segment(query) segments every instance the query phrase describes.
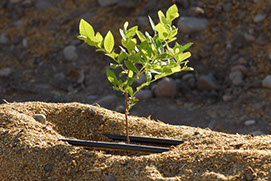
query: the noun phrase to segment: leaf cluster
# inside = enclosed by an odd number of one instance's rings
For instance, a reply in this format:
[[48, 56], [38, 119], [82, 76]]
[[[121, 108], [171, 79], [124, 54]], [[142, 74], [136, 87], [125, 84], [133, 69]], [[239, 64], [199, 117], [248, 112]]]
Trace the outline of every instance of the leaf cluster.
[[[115, 69], [119, 68], [123, 71], [117, 76], [112, 70], [108, 69], [106, 71], [107, 79], [113, 84], [113, 88], [116, 90], [129, 93], [129, 109], [134, 105], [136, 100], [135, 95], [140, 89], [159, 79], [181, 71], [192, 70], [194, 69], [187, 67], [188, 59], [191, 55], [190, 52], [184, 52], [194, 43], [189, 43], [183, 46], [175, 42], [174, 46], [170, 48], [169, 43], [175, 41], [178, 30], [171, 22], [178, 17], [179, 17], [177, 5], [173, 5], [167, 10], [166, 15], [161, 11], [158, 12], [159, 21], [156, 25], [150, 17], [149, 18], [150, 24], [155, 34], [152, 36], [147, 32], [143, 33], [138, 30], [138, 26], [134, 26], [128, 29], [128, 22], [125, 22], [123, 29], [118, 29], [122, 38], [121, 42], [121, 46], [119, 46], [119, 53], [116, 53], [114, 48], [115, 44], [114, 38], [110, 30], [104, 38], [99, 32], [95, 32], [92, 26], [82, 19], [80, 20], [79, 29], [80, 34], [78, 38], [84, 41], [91, 46], [95, 46], [98, 51], [103, 51], [108, 56], [113, 59], [114, 62], [110, 64], [111, 69]], [[145, 74], [146, 82], [140, 85], [134, 90], [131, 86], [137, 78], [138, 79], [141, 74]], [[125, 75], [125, 81], [121, 81], [121, 77]]]

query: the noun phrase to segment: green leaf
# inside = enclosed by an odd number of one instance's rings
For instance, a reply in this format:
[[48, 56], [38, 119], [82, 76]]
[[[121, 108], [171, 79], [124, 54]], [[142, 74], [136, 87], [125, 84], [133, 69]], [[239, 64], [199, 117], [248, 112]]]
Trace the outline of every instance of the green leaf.
[[184, 53], [178, 54], [177, 57], [177, 61], [180, 62], [190, 57], [191, 55], [191, 53], [190, 52], [186, 52]]
[[77, 38], [81, 40], [86, 41], [87, 39], [87, 37], [82, 35], [78, 35]]
[[127, 20], [124, 24], [124, 29], [126, 32], [129, 24]]
[[114, 43], [114, 38], [111, 32], [112, 31], [108, 31], [107, 35], [105, 37], [104, 42], [104, 46], [105, 50], [109, 53], [111, 53], [112, 49], [113, 51]]
[[194, 44], [192, 43], [188, 43], [183, 46], [182, 45], [179, 51], [182, 52], [186, 50]]
[[127, 89], [128, 92], [131, 97], [133, 96], [133, 91], [132, 87], [128, 86]]
[[80, 35], [82, 35], [91, 39], [92, 38], [94, 37], [94, 30], [92, 26], [84, 20], [82, 18], [80, 21], [79, 27], [79, 31]]
[[124, 61], [125, 64], [128, 69], [134, 71], [132, 72], [138, 73], [138, 70], [135, 65], [131, 62], [127, 60], [128, 61]]
[[179, 16], [178, 11], [178, 9], [176, 5], [175, 4], [173, 5], [167, 10], [166, 14], [166, 18], [168, 21], [172, 21]]
[[131, 59], [131, 62], [140, 64], [144, 64], [145, 63], [144, 60], [142, 60], [139, 56], [135, 55], [131, 55], [129, 58], [130, 61]]
[[107, 69], [106, 72], [108, 80], [114, 85], [114, 86], [119, 85], [118, 80], [115, 74], [109, 69]]
[[135, 26], [131, 28], [127, 31], [126, 35], [127, 39], [134, 37], [135, 34], [138, 29], [138, 26]]
[[124, 41], [127, 41], [126, 37], [123, 30], [121, 29], [119, 29], [120, 34]]
[[118, 57], [118, 62], [120, 63], [123, 59], [127, 58], [127, 53], [122, 50], [121, 51]]
[[150, 16], [148, 16], [149, 18], [150, 23], [152, 28], [156, 35], [155, 23], [154, 25], [154, 23]]
[[128, 78], [132, 78], [133, 76], [133, 71], [128, 71]]
[[169, 35], [169, 33], [165, 27], [166, 26], [160, 23], [159, 22], [156, 26], [156, 31], [157, 29], [159, 40], [160, 38], [162, 42], [163, 41], [167, 39]]
[[143, 42], [147, 40], [143, 33], [142, 32], [137, 30], [136, 33], [141, 42]]
[[[133, 83], [135, 79], [131, 77], [128, 77], [127, 80], [127, 85], [129, 85], [133, 84]], [[131, 70], [130, 72], [132, 72]]]
[[146, 71], [145, 73], [145, 77], [147, 82], [150, 82], [152, 78], [152, 75], [150, 71]]
[[126, 47], [127, 48], [129, 53], [130, 53], [135, 49], [136, 43], [136, 39], [131, 39], [129, 40], [128, 41]]
[[165, 25], [169, 24], [168, 23], [162, 11], [160, 9], [158, 12], [158, 16], [161, 23]]
[[116, 64], [110, 63], [110, 68], [115, 69], [122, 66], [121, 64]]
[[96, 39], [100, 42], [97, 44], [99, 48], [101, 48], [103, 43], [103, 39], [102, 35], [98, 32], [96, 34]]
[[117, 54], [116, 54], [113, 50], [111, 53], [107, 54], [106, 55], [113, 59], [114, 59], [119, 55]]

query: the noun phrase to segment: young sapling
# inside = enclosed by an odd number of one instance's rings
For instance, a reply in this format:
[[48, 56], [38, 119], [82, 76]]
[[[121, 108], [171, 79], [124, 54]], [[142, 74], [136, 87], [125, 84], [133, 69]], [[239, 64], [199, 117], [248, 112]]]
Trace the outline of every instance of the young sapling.
[[[158, 11], [159, 23], [155, 25], [150, 16], [149, 18], [150, 24], [155, 34], [152, 36], [147, 32], [143, 33], [138, 30], [138, 26], [134, 26], [128, 29], [128, 22], [125, 22], [123, 29], [118, 29], [122, 38], [118, 53], [116, 51], [114, 38], [110, 30], [104, 38], [99, 32], [95, 32], [92, 26], [83, 19], [80, 20], [79, 29], [80, 34], [78, 38], [85, 41], [88, 44], [97, 48], [97, 51], [102, 51], [114, 61], [110, 65], [111, 69], [121, 69], [121, 73], [117, 75], [110, 69], [106, 70], [107, 79], [112, 83], [114, 89], [122, 92], [125, 96], [125, 109], [126, 135], [127, 143], [129, 143], [128, 120], [128, 115], [131, 108], [137, 100], [135, 96], [142, 88], [157, 80], [181, 71], [189, 71], [194, 69], [187, 66], [188, 61], [187, 59], [191, 56], [190, 52], [185, 51], [194, 43], [189, 43], [182, 46], [176, 42], [175, 43], [174, 47], [170, 47], [169, 43], [175, 41], [178, 30], [171, 22], [178, 17], [179, 17], [177, 5], [172, 5], [167, 11], [165, 16], [162, 10]], [[146, 81], [134, 89], [132, 86], [135, 80], [139, 79], [141, 74], [145, 75]]]

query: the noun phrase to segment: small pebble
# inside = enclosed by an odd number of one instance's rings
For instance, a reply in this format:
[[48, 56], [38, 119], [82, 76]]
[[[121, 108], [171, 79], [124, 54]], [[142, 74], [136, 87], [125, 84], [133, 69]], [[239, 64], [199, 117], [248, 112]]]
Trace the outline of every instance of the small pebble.
[[233, 100], [233, 96], [231, 95], [223, 95], [222, 99], [224, 100], [222, 101], [228, 102], [232, 100]]
[[78, 58], [78, 55], [76, 51], [76, 47], [74, 45], [70, 45], [66, 47], [65, 47], [63, 51], [63, 52], [65, 59], [70, 61], [75, 60]]
[[165, 78], [164, 78], [157, 83], [154, 88], [154, 94], [159, 97], [173, 97], [175, 96], [177, 92], [176, 83], [173, 79], [167, 77]]
[[139, 99], [139, 100], [148, 99], [152, 97], [152, 91], [150, 90], [141, 90], [134, 96]]
[[122, 105], [120, 105], [116, 107], [116, 111], [121, 113], [125, 113], [125, 107]]
[[108, 174], [105, 179], [105, 181], [117, 181], [117, 180], [113, 175], [109, 174]]
[[117, 100], [117, 96], [115, 95], [108, 95], [104, 97], [103, 97], [100, 99], [96, 101], [99, 105], [104, 106], [106, 106], [114, 104]]
[[178, 26], [182, 32], [186, 33], [190, 33], [197, 32], [205, 30], [208, 26], [208, 20], [203, 18], [189, 17], [181, 17], [178, 22]]
[[271, 75], [267, 75], [262, 81], [262, 86], [268, 88], [270, 88], [271, 90]]
[[262, 131], [258, 130], [256, 131], [254, 131], [249, 134], [256, 136], [259, 136], [264, 134]]
[[212, 76], [208, 75], [202, 75], [198, 78], [197, 83], [197, 88], [201, 90], [213, 90], [218, 88], [218, 87], [217, 83], [213, 80]]
[[92, 114], [97, 114], [96, 110], [94, 108], [89, 107], [85, 110], [89, 113]]
[[36, 120], [43, 124], [47, 123], [46, 122], [46, 116], [43, 114], [35, 114], [34, 117]]
[[11, 73], [11, 71], [12, 73], [11, 68], [1, 68], [0, 71], [0, 77], [8, 77]]
[[256, 122], [255, 120], [254, 120], [248, 120], [244, 122], [244, 125], [247, 126], [251, 126], [257, 123]]
[[9, 42], [7, 41], [9, 41], [7, 37], [7, 33], [5, 32], [1, 34], [0, 37], [0, 44], [5, 44]]
[[234, 71], [240, 71], [244, 74], [247, 75], [248, 73], [248, 72], [247, 68], [243, 65], [235, 65], [237, 66], [233, 66], [231, 69], [232, 73]]
[[267, 15], [265, 14], [259, 14], [255, 15], [255, 16], [253, 20], [255, 23], [258, 23], [262, 21], [266, 18]]
[[231, 81], [233, 85], [238, 86], [244, 85], [243, 77], [243, 73], [242, 72], [238, 70], [239, 71], [232, 71], [229, 76], [229, 78]]

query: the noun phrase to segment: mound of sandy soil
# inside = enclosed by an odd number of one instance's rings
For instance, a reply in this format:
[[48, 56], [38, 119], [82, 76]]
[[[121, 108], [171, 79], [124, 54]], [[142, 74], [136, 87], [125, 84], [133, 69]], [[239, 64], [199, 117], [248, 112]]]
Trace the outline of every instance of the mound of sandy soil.
[[[23, 103], [9, 103], [0, 105], [0, 180], [109, 180], [115, 178], [119, 180], [212, 180], [271, 180], [271, 135], [258, 136], [221, 133], [205, 129], [182, 126], [175, 126], [140, 117], [129, 117], [131, 135], [149, 136], [185, 140], [184, 144], [176, 146], [172, 151], [154, 154], [119, 154], [115, 152], [96, 150], [88, 150], [84, 148], [72, 146], [65, 142], [59, 140], [59, 138], [73, 138], [100, 141], [112, 141], [103, 136], [101, 133], [124, 134], [125, 130], [124, 123], [124, 115], [107, 109], [91, 105], [76, 103], [60, 103], [27, 102]], [[34, 119], [34, 114], [44, 114], [47, 119], [45, 124]]]

